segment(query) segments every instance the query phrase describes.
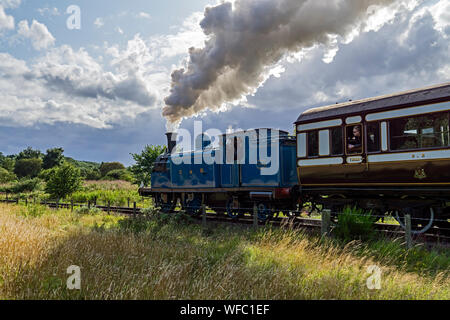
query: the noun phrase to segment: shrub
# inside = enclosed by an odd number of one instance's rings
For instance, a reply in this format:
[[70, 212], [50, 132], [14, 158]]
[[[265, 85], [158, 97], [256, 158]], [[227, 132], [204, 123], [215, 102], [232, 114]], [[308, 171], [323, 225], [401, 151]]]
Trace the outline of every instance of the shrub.
[[96, 207], [91, 207], [90, 209], [86, 206], [81, 206], [83, 207], [76, 208], [75, 211], [76, 213], [81, 214], [89, 214], [94, 215], [99, 214], [103, 212], [102, 210]]
[[342, 213], [338, 215], [338, 221], [334, 229], [334, 233], [337, 237], [342, 239], [346, 241], [359, 239], [360, 240], [367, 240], [373, 238], [375, 233], [374, 226], [375, 219], [372, 215], [371, 211], [367, 211], [356, 207], [345, 207]]
[[125, 169], [118, 169], [110, 171], [101, 179], [104, 180], [108, 180], [112, 181], [117, 180], [121, 180], [131, 182], [133, 181], [133, 178], [129, 171], [128, 171]]
[[40, 172], [42, 168], [42, 159], [34, 158], [30, 159], [25, 159], [17, 160], [15, 164], [14, 171], [14, 172], [19, 178], [28, 177], [33, 178], [37, 177]]
[[32, 179], [30, 179], [22, 180], [18, 182], [11, 185], [9, 185], [3, 188], [3, 192], [13, 193], [16, 194], [28, 192], [33, 192], [37, 190], [40, 184], [40, 179], [36, 178]]
[[13, 181], [17, 179], [16, 175], [14, 173], [10, 172], [7, 170], [1, 167], [0, 168], [0, 183], [5, 183]]
[[101, 177], [100, 171], [98, 169], [80, 168], [81, 172], [81, 175], [87, 180], [99, 180]]
[[124, 170], [125, 168], [125, 167], [122, 163], [118, 162], [105, 162], [101, 163], [99, 170], [102, 177], [106, 176], [107, 173], [114, 170]]
[[45, 188], [46, 192], [53, 196], [57, 198], [64, 198], [67, 196], [80, 189], [81, 185], [81, 177], [80, 170], [72, 165], [68, 163], [64, 163], [63, 165], [55, 169], [50, 176]]

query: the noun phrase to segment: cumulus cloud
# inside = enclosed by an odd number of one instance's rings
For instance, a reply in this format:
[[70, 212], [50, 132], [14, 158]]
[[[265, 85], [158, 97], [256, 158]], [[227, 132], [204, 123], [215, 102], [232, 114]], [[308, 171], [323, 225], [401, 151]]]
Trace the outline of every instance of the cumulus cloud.
[[[284, 113], [289, 115], [298, 114], [311, 107], [371, 97], [450, 81], [450, 43], [435, 19], [433, 10], [428, 10], [433, 6], [429, 5], [412, 11], [406, 10], [398, 13], [390, 23], [385, 25], [376, 32], [368, 32], [357, 37], [350, 43], [341, 45], [332, 63], [327, 64], [321, 59], [327, 48], [317, 47], [304, 53], [300, 62], [284, 63], [286, 72], [278, 79], [270, 79], [258, 92], [255, 96], [248, 99], [251, 103], [258, 106], [260, 110]], [[418, 15], [419, 10], [422, 14]]]
[[4, 7], [5, 8], [16, 8], [21, 4], [21, 0], [0, 0], [0, 6]]
[[10, 16], [5, 13], [4, 8], [1, 4], [0, 7], [0, 32], [2, 32], [2, 30], [9, 29], [14, 29], [15, 26], [14, 21], [14, 17]]
[[45, 49], [51, 46], [55, 43], [55, 39], [51, 33], [50, 33], [45, 25], [33, 19], [31, 26], [29, 27], [27, 20], [22, 20], [18, 25], [18, 34], [22, 36], [31, 40], [34, 49], [39, 50]]
[[139, 14], [138, 12], [138, 17], [145, 19], [151, 19], [151, 15], [145, 12], [140, 12]]
[[[153, 83], [159, 80], [158, 74], [154, 74], [135, 65], [133, 70], [119, 67], [123, 62], [117, 61], [106, 71], [104, 66], [86, 52], [85, 49], [74, 50], [69, 46], [65, 45], [50, 50], [32, 64], [28, 64], [24, 61], [15, 58], [8, 54], [0, 54], [0, 108], [2, 112], [0, 116], [0, 123], [12, 122], [16, 125], [23, 125], [27, 126], [39, 123], [47, 123], [66, 122], [83, 124], [98, 128], [108, 128], [112, 124], [135, 118], [138, 115], [155, 107], [157, 103], [157, 94], [152, 87]], [[119, 55], [123, 61], [128, 60], [126, 51], [119, 51]]]

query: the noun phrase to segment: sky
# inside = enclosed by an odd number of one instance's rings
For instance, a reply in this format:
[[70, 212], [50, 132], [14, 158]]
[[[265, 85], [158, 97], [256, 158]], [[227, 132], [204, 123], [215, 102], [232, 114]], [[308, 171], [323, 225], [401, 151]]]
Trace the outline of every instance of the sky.
[[[166, 97], [170, 94], [172, 71], [188, 66], [189, 48], [203, 48], [210, 35], [204, 32], [200, 23], [205, 16], [205, 8], [217, 6], [219, 2], [215, 0], [172, 0], [158, 1], [78, 0], [64, 1], [0, 0], [0, 151], [4, 154], [14, 154], [30, 146], [44, 151], [53, 147], [63, 147], [66, 155], [77, 159], [100, 162], [119, 161], [127, 165], [132, 165], [131, 153], [139, 152], [148, 144], [165, 144], [166, 120], [162, 115]], [[182, 119], [180, 126], [192, 131], [196, 120], [202, 120], [204, 129], [215, 128], [224, 131], [228, 128], [277, 128], [292, 132], [294, 122], [303, 111], [313, 107], [397, 92], [450, 81], [450, 0], [397, 0], [393, 5], [377, 9], [370, 19], [345, 37], [337, 36], [324, 43], [313, 43], [308, 47], [285, 55], [270, 67], [263, 81], [249, 94], [213, 109], [203, 109], [193, 116]], [[79, 16], [72, 10], [74, 5], [79, 9]], [[253, 2], [266, 0], [233, 0]]]

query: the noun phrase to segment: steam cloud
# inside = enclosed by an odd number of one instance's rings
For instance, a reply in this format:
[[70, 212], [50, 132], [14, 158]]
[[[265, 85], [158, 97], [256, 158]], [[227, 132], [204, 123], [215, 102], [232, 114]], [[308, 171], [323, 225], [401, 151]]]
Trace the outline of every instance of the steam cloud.
[[206, 8], [201, 26], [208, 38], [203, 49], [190, 48], [187, 69], [177, 69], [172, 74], [172, 85], [170, 94], [165, 100], [166, 105], [163, 109], [163, 114], [171, 125], [178, 124], [183, 118], [192, 116], [205, 109], [217, 111], [223, 103], [236, 101], [256, 91], [268, 78], [270, 70], [288, 53], [293, 53], [317, 44], [329, 45], [334, 36], [347, 36], [356, 29], [361, 28], [364, 21], [379, 7], [391, 4], [396, 0], [236, 0], [233, 4], [229, 2]]

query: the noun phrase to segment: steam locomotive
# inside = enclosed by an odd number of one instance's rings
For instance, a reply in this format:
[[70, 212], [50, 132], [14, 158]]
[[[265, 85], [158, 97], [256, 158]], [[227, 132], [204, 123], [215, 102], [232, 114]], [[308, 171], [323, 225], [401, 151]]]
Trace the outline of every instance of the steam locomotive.
[[[152, 188], [139, 188], [140, 195], [153, 197], [156, 205], [166, 212], [173, 210], [178, 202], [184, 210], [193, 215], [199, 214], [203, 203], [217, 212], [237, 218], [246, 213], [252, 213], [255, 204], [259, 220], [266, 220], [281, 212], [287, 215], [298, 213], [307, 202], [317, 208], [330, 209], [335, 216], [346, 206], [356, 206], [372, 211], [375, 216], [393, 215], [404, 227], [404, 215], [411, 214], [413, 233], [423, 233], [434, 227], [449, 228], [450, 206], [450, 82], [438, 85], [390, 95], [310, 109], [300, 115], [295, 123], [296, 136], [290, 136], [287, 132], [273, 129], [258, 129], [226, 134], [219, 137], [219, 146], [213, 146], [210, 139], [203, 136], [195, 151], [176, 152], [175, 137], [173, 133], [168, 133], [168, 151], [157, 159], [152, 174]], [[277, 171], [267, 174], [269, 164], [254, 150], [266, 145], [271, 157], [271, 164], [278, 163]], [[204, 159], [212, 157], [220, 160], [210, 164]], [[181, 156], [191, 161], [175, 161]]]

